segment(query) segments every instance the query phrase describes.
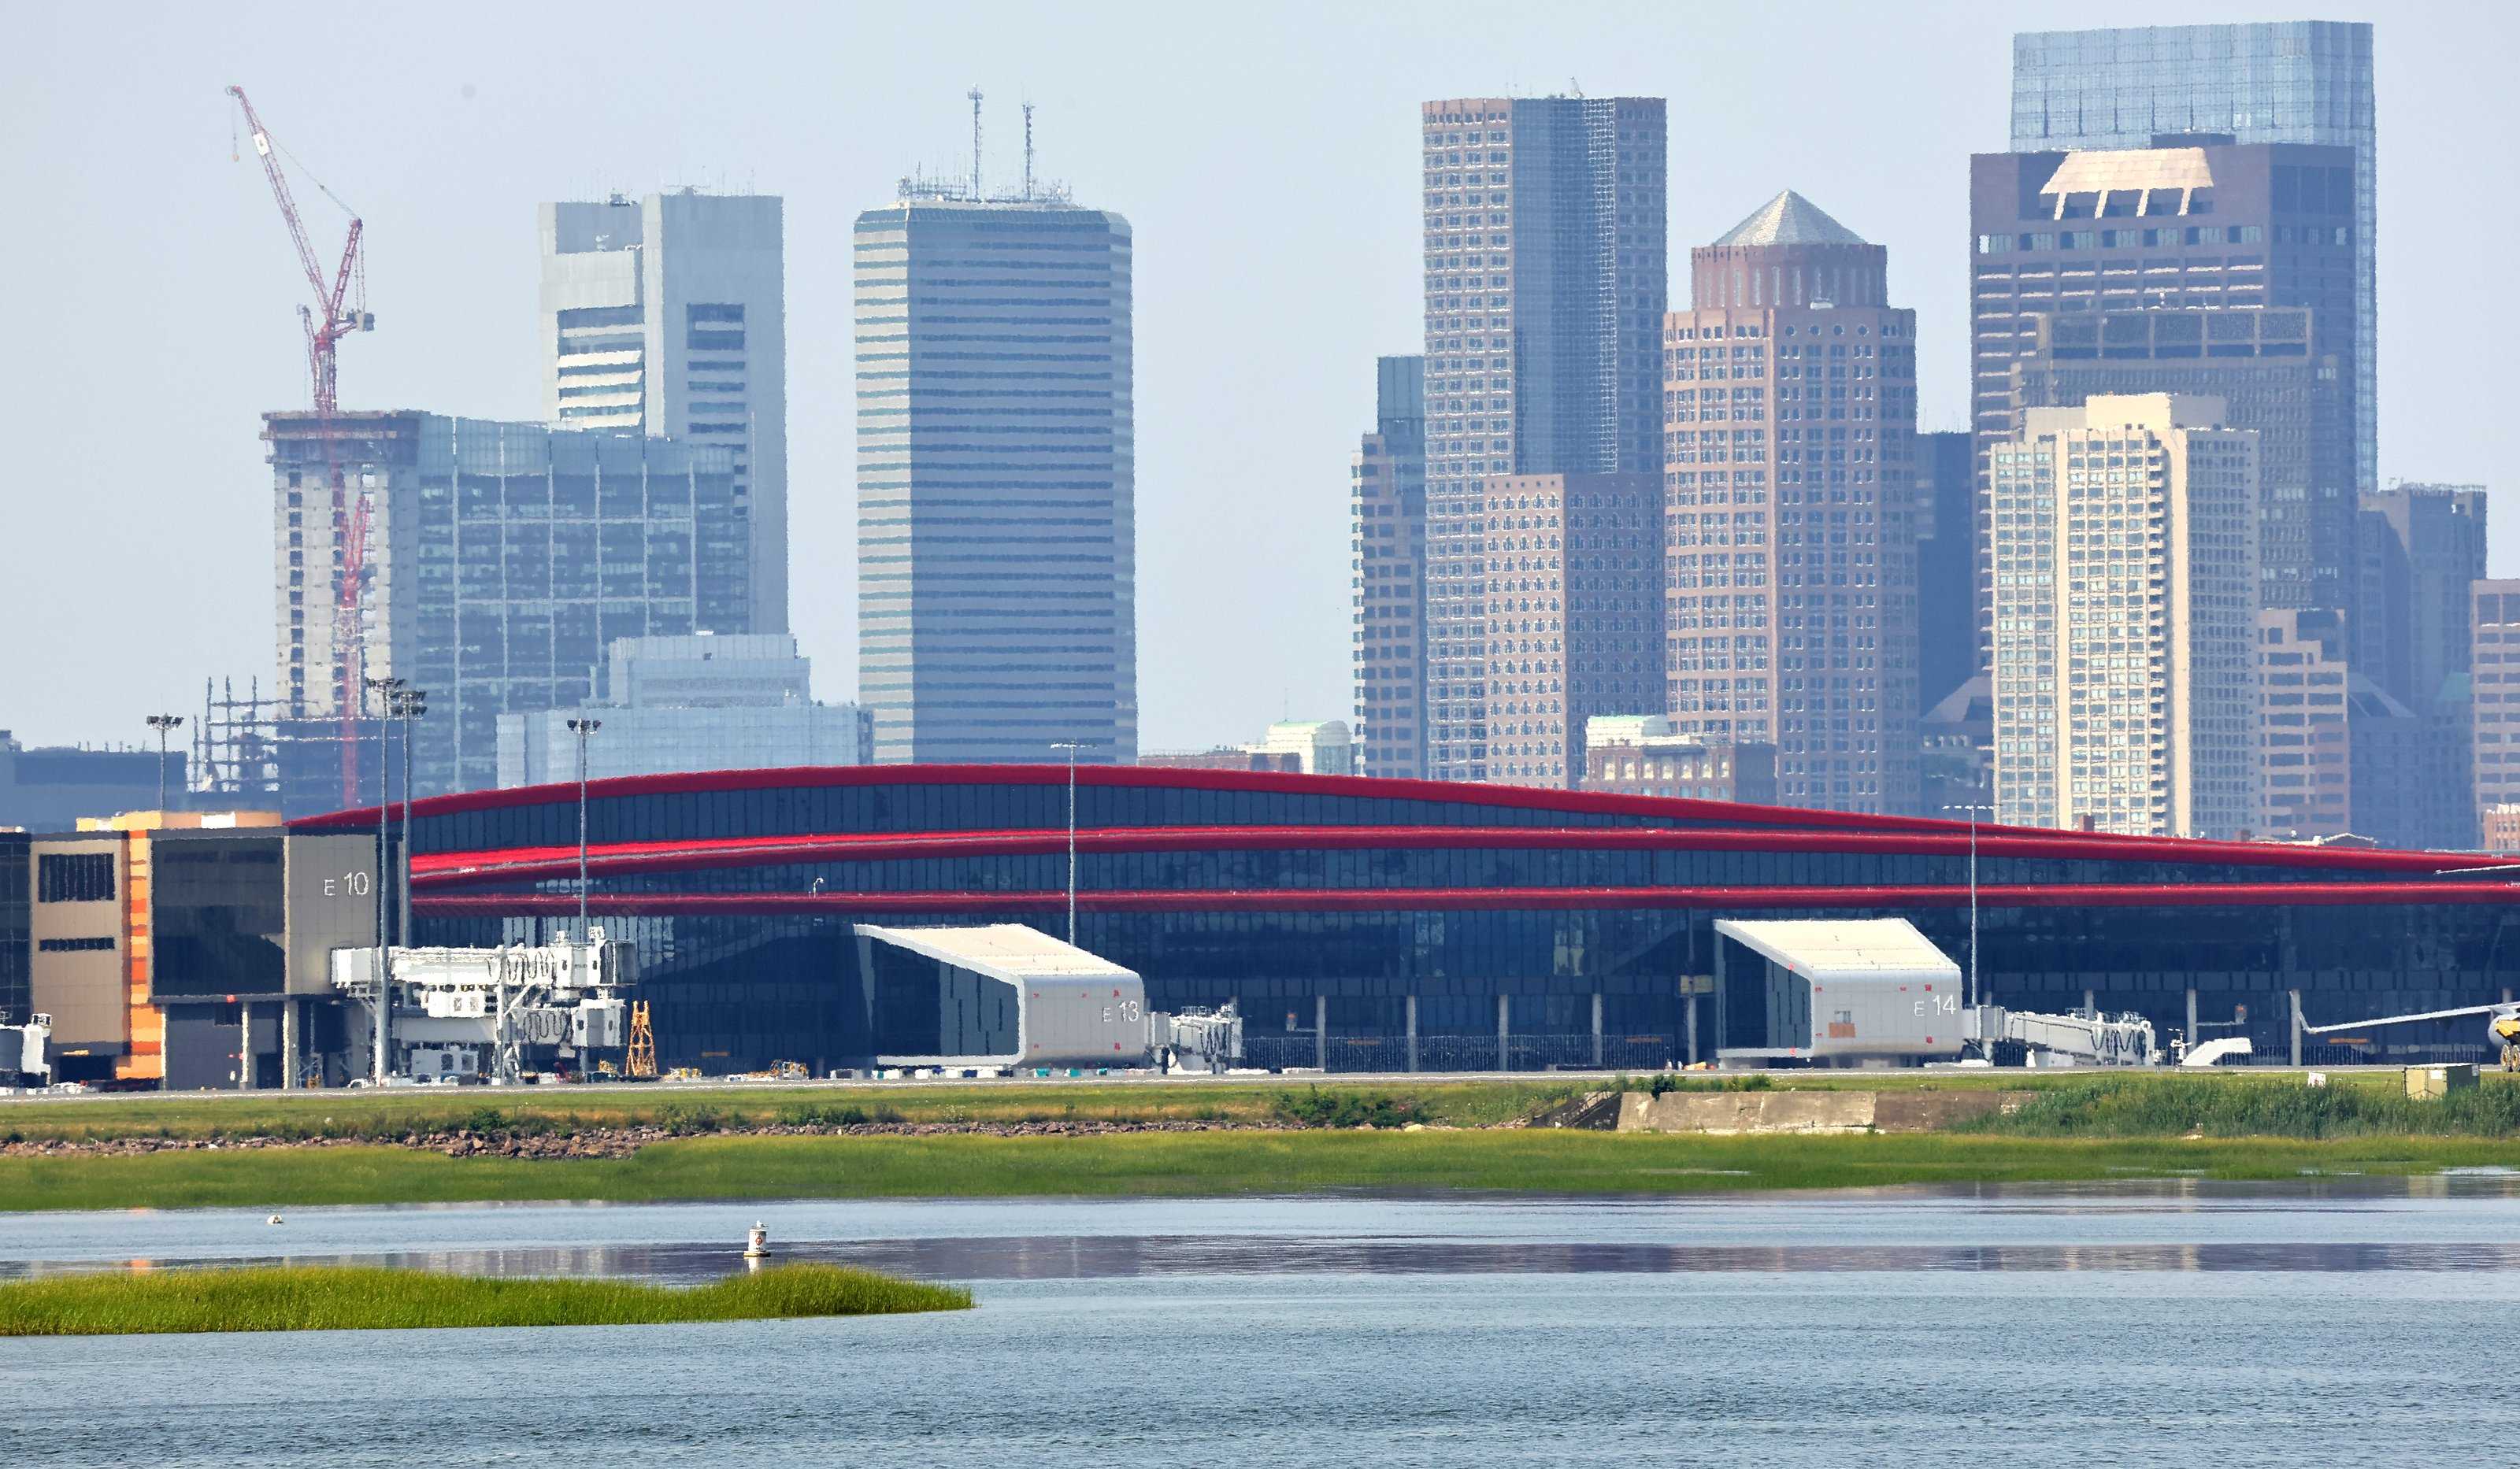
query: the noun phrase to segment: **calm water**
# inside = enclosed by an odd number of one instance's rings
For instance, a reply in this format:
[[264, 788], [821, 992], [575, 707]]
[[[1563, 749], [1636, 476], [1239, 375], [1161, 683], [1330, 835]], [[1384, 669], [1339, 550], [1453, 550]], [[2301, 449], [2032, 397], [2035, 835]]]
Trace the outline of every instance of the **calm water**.
[[1679, 1464], [2151, 1462], [2170, 1465], [2509, 1462], [2520, 1426], [2520, 1183], [2492, 1178], [2252, 1189], [2182, 1184], [1628, 1203], [1307, 1201], [533, 1206], [304, 1211], [278, 1227], [230, 1212], [0, 1217], [0, 1271], [273, 1259], [381, 1260], [451, 1269], [695, 1278], [733, 1269], [744, 1226], [761, 1218], [785, 1256], [859, 1260], [976, 1285], [981, 1310], [933, 1317], [648, 1328], [0, 1341], [0, 1462], [45, 1464], [838, 1464], [870, 1460], [1052, 1465], [1595, 1464], [1614, 1454]]

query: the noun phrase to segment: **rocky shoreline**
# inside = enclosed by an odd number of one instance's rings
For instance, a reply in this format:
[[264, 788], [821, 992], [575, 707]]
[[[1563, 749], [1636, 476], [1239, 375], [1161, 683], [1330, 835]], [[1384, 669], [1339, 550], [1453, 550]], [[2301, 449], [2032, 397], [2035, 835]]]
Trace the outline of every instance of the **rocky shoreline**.
[[1168, 1120], [1126, 1121], [1049, 1120], [1007, 1122], [877, 1122], [842, 1124], [767, 1124], [684, 1131], [652, 1126], [543, 1131], [458, 1129], [388, 1135], [290, 1137], [263, 1135], [204, 1137], [125, 1136], [109, 1138], [0, 1141], [0, 1158], [78, 1158], [139, 1156], [172, 1152], [246, 1151], [364, 1146], [395, 1146], [458, 1157], [497, 1157], [541, 1160], [624, 1159], [652, 1142], [702, 1136], [1094, 1136], [1144, 1133], [1285, 1132], [1306, 1130], [1296, 1124], [1276, 1121]]

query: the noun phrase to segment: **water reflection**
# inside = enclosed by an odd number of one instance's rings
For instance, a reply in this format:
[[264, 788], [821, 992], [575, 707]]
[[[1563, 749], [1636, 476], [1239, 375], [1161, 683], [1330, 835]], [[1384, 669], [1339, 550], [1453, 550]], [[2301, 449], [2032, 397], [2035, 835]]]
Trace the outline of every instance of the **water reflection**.
[[[860, 1266], [917, 1278], [968, 1281], [1088, 1279], [1164, 1276], [1594, 1274], [2088, 1271], [2212, 1272], [2509, 1271], [2520, 1269], [2520, 1244], [2477, 1241], [2379, 1242], [2235, 1242], [1960, 1245], [1662, 1245], [1629, 1242], [1560, 1242], [1207, 1234], [953, 1237], [796, 1242], [780, 1245], [773, 1261], [809, 1261]], [[0, 1278], [101, 1270], [266, 1266], [376, 1266], [492, 1277], [602, 1277], [690, 1283], [743, 1269], [740, 1249], [716, 1243], [274, 1255], [178, 1260], [0, 1262]]]

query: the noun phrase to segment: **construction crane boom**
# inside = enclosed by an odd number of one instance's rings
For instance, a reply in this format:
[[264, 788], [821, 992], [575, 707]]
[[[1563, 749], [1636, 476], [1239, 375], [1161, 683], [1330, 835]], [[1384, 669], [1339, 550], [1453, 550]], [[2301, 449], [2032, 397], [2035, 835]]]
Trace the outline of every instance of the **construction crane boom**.
[[[242, 111], [258, 157], [312, 292], [315, 305], [299, 307], [308, 337], [310, 374], [317, 411], [327, 418], [338, 409], [336, 347], [339, 338], [352, 331], [373, 330], [374, 316], [365, 309], [361, 250], [363, 221], [354, 214], [349, 220], [342, 253], [329, 280], [300, 213], [272, 138], [241, 86], [226, 89]], [[360, 287], [360, 298], [352, 298], [353, 286]]]
[[[340, 464], [335, 423], [338, 410], [337, 349], [339, 338], [351, 332], [374, 330], [374, 316], [365, 307], [362, 220], [351, 212], [339, 263], [328, 276], [297, 207], [276, 145], [242, 87], [226, 88], [240, 109], [314, 298], [297, 308], [304, 332], [317, 435], [325, 455], [337, 575], [334, 603], [334, 651], [344, 807], [358, 805], [357, 721], [364, 702], [363, 600], [371, 499], [365, 492], [351, 498]], [[341, 201], [318, 181], [315, 186], [338, 204]]]

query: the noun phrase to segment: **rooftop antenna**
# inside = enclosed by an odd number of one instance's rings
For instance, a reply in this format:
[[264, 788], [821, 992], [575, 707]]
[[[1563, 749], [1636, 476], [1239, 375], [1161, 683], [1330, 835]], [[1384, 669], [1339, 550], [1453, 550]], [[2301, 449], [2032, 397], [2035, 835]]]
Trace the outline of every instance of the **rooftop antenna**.
[[1031, 201], [1034, 195], [1034, 153], [1032, 123], [1033, 106], [1028, 100], [1021, 104], [1024, 133], [1023, 197], [1026, 201]]
[[971, 175], [971, 197], [976, 203], [981, 198], [982, 122], [981, 117], [982, 91], [975, 85], [968, 94], [972, 106], [973, 119], [972, 168]]

